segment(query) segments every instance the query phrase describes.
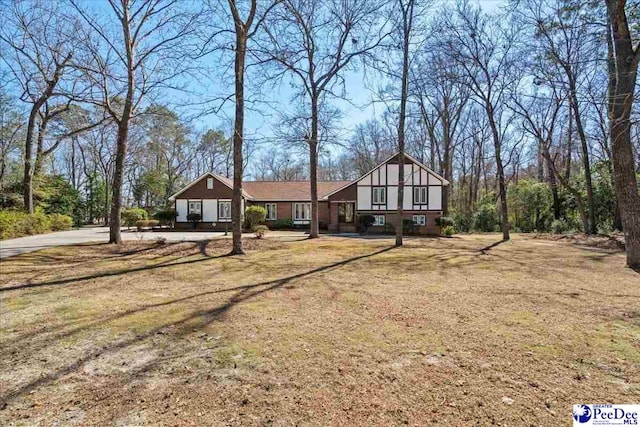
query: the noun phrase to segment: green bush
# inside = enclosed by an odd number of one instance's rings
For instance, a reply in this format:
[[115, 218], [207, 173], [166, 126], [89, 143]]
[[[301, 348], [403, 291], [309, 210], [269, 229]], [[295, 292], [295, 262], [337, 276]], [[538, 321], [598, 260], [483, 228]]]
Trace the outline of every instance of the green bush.
[[28, 214], [20, 211], [8, 210], [0, 210], [0, 239], [6, 239], [15, 238], [27, 235], [34, 235], [54, 231], [71, 230], [73, 219], [67, 215], [57, 214], [47, 215], [41, 211], [37, 211], [33, 214]]
[[176, 216], [176, 211], [173, 209], [163, 209], [156, 212], [152, 215], [155, 220], [158, 220], [160, 225], [171, 226], [175, 220]]
[[245, 211], [245, 222], [247, 228], [253, 230], [257, 226], [264, 223], [266, 219], [267, 212], [265, 208], [261, 206], [254, 205], [248, 207]]
[[415, 224], [412, 219], [403, 219], [403, 233], [406, 234], [412, 234], [417, 233], [418, 227], [419, 226]]
[[551, 224], [551, 232], [554, 234], [562, 234], [566, 233], [569, 229], [569, 227], [566, 221], [564, 220], [554, 220]]
[[136, 225], [137, 221], [145, 220], [148, 219], [148, 212], [141, 208], [128, 208], [121, 211], [121, 218], [124, 226], [130, 227]]
[[51, 214], [50, 217], [51, 231], [62, 231], [71, 230], [73, 223], [73, 218], [69, 216], [60, 214]]
[[368, 214], [358, 215], [358, 232], [363, 233], [367, 232], [372, 225], [373, 225], [375, 221], [375, 217], [372, 215]]
[[466, 233], [470, 232], [473, 226], [474, 219], [473, 215], [466, 213], [460, 213], [456, 212], [453, 216], [454, 227], [456, 231]]
[[495, 205], [491, 204], [483, 204], [479, 206], [477, 211], [474, 215], [473, 219], [474, 227], [473, 227], [476, 231], [487, 232], [494, 232], [499, 224], [498, 216]]
[[436, 225], [442, 227], [449, 226], [453, 226], [454, 224], [454, 222], [452, 218], [450, 217], [437, 217], [435, 220]]
[[257, 239], [262, 239], [269, 230], [269, 228], [265, 225], [258, 225], [254, 227], [253, 230]]
[[293, 219], [289, 218], [285, 218], [287, 219], [279, 219], [274, 222], [271, 226], [272, 229], [277, 230], [286, 229], [290, 229], [294, 227]]
[[442, 228], [442, 234], [445, 236], [449, 237], [453, 235], [454, 233], [454, 227], [450, 225], [447, 225]]

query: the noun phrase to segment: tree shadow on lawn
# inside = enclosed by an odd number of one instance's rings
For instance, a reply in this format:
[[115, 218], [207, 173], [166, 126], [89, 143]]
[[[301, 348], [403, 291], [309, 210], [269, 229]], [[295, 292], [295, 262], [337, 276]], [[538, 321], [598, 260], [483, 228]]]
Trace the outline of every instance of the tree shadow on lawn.
[[[82, 257], [74, 257], [74, 259], [80, 258], [80, 260], [71, 262], [57, 268], [48, 269], [46, 273], [50, 274], [61, 270], [65, 271], [71, 268], [99, 262], [111, 261], [127, 257], [131, 257], [128, 261], [136, 259], [137, 256], [156, 250], [161, 247], [168, 248], [184, 242], [173, 242], [162, 246], [154, 244], [147, 247], [126, 250], [107, 256], [101, 253], [97, 253]], [[11, 266], [25, 266], [53, 264], [59, 263], [68, 259], [69, 255], [59, 256], [39, 254], [37, 252], [22, 255], [19, 259], [7, 261], [4, 261], [15, 264]], [[72, 245], [78, 247], [87, 247], [91, 248], [110, 245], [107, 243], [96, 243], [92, 244], [84, 244]], [[42, 272], [38, 272], [26, 280], [28, 285], [32, 285], [31, 281], [38, 278]], [[164, 253], [162, 257], [169, 255], [178, 251], [178, 248], [172, 252]], [[12, 287], [0, 288], [0, 292], [13, 289]], [[21, 289], [19, 287], [14, 289]]]
[[[156, 264], [138, 267], [105, 272], [70, 278], [34, 283], [29, 282], [22, 284], [0, 288], [0, 293], [16, 290], [32, 288], [37, 288], [49, 286], [64, 285], [76, 282], [106, 277], [120, 276], [125, 274], [180, 265], [191, 264], [217, 258], [227, 257], [230, 254], [225, 254], [213, 256], [207, 254], [206, 247], [210, 242], [210, 240], [200, 241], [195, 243], [204, 258], [193, 259], [174, 262], [176, 258], [163, 261]], [[111, 258], [103, 258], [90, 261], [98, 261], [107, 260]], [[125, 255], [118, 255], [111, 257], [112, 260]], [[149, 249], [158, 249], [159, 246], [154, 245]], [[162, 255], [164, 257], [172, 253]], [[64, 269], [70, 268], [65, 265]], [[175, 244], [180, 243], [184, 242], [176, 242]]]
[[[394, 249], [394, 245], [374, 252], [357, 256], [326, 265], [304, 272], [273, 280], [226, 289], [220, 289], [204, 292], [173, 300], [141, 307], [111, 316], [81, 327], [57, 335], [49, 341], [55, 341], [62, 337], [74, 334], [90, 327], [157, 307], [166, 306], [211, 294], [237, 291], [227, 302], [219, 306], [206, 310], [199, 310], [191, 313], [179, 320], [162, 324], [134, 337], [120, 341], [93, 351], [67, 365], [20, 386], [0, 396], [0, 407], [6, 406], [6, 403], [39, 387], [49, 384], [66, 375], [78, 370], [89, 361], [106, 354], [113, 353], [144, 341], [165, 329], [178, 327], [177, 335], [183, 335], [199, 328], [204, 327], [217, 320], [221, 320], [231, 308], [241, 303], [265, 293], [281, 288], [295, 280], [304, 278], [318, 273], [330, 271], [360, 260], [372, 257]], [[147, 365], [155, 365], [159, 361], [150, 361]], [[198, 262], [203, 260], [199, 259], [190, 262]], [[125, 274], [121, 270], [116, 274]], [[183, 264], [185, 263], [175, 263], [169, 265]]]
[[477, 252], [479, 252], [483, 254], [484, 255], [488, 255], [488, 252], [492, 249], [508, 241], [503, 239], [498, 241], [497, 241], [487, 246], [477, 250]]

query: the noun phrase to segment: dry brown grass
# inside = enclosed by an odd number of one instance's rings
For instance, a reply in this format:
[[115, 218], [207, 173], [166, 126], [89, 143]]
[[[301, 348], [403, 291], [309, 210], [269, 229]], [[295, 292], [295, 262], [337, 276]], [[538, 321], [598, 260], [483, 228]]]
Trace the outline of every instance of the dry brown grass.
[[[512, 242], [497, 243], [499, 237], [487, 235], [437, 239], [409, 239], [405, 248], [390, 248], [391, 240], [324, 237], [314, 241], [247, 240], [249, 253], [242, 257], [226, 257], [229, 241], [166, 244], [128, 243], [120, 247], [91, 245], [57, 248], [3, 260], [0, 282], [0, 398], [0, 424], [91, 425], [329, 425], [569, 425], [573, 402], [640, 402], [640, 275], [625, 268], [621, 252], [579, 247], [566, 243], [516, 237]], [[511, 405], [503, 403], [504, 396], [515, 401]]]

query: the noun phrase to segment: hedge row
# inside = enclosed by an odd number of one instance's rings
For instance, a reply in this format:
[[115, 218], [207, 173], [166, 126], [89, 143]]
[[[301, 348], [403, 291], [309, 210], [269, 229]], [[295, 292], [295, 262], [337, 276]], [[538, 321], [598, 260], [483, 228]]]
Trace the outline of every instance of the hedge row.
[[72, 229], [73, 220], [70, 216], [59, 214], [45, 214], [41, 212], [37, 212], [33, 214], [28, 214], [23, 212], [10, 210], [0, 210], [0, 239], [9, 239], [29, 235], [34, 235], [54, 231], [62, 231]]

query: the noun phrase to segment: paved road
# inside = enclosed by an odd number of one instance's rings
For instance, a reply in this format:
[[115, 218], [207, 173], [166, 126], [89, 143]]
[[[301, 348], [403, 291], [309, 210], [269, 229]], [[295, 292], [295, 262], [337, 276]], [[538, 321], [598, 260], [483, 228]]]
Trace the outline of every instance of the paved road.
[[[20, 254], [57, 246], [68, 245], [91, 242], [104, 242], [108, 241], [109, 233], [108, 227], [89, 227], [75, 230], [51, 233], [0, 241], [0, 259]], [[161, 237], [171, 241], [189, 241], [219, 238], [225, 238], [223, 232], [145, 232], [127, 231], [123, 230], [122, 235], [123, 240], [154, 240]]]

